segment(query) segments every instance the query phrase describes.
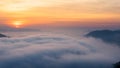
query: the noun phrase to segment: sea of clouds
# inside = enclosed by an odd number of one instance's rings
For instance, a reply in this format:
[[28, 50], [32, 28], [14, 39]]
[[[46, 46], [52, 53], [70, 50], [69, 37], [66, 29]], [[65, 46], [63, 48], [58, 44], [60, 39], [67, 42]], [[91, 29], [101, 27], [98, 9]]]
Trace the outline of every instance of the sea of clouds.
[[112, 65], [120, 60], [120, 49], [118, 46], [114, 45], [106, 44], [104, 43], [100, 40], [98, 40], [90, 38], [85, 38], [77, 39], [63, 35], [51, 34], [42, 34], [38, 35], [35, 35], [23, 37], [19, 37], [3, 38], [0, 39], [0, 68], [112, 68]]

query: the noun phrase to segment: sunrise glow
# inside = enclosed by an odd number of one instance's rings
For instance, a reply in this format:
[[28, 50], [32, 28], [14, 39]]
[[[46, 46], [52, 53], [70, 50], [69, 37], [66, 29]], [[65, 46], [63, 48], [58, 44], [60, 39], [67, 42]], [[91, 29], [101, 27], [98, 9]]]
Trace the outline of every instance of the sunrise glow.
[[[11, 0], [13, 1], [7, 0], [1, 0], [0, 5], [0, 19], [3, 23], [8, 24], [10, 24], [11, 20], [21, 20], [29, 21], [24, 25], [29, 25], [25, 28], [29, 27], [30, 24], [31, 28], [33, 26], [37, 26], [42, 24], [53, 25], [51, 26], [62, 25], [73, 26], [73, 24], [73, 22], [77, 24], [74, 24], [74, 25], [81, 26], [96, 26], [96, 23], [98, 26], [102, 26], [104, 24], [102, 23], [109, 25], [109, 26], [113, 26], [114, 23], [117, 23], [115, 24], [116, 26], [120, 25], [120, 8], [119, 10], [120, 4], [119, 6], [120, 0], [114, 0], [116, 1], [110, 0], [76, 0], [42, 0]], [[21, 28], [23, 25], [24, 24], [20, 21], [16, 21], [12, 22], [13, 26], [17, 28]], [[7, 20], [7, 23], [6, 22]], [[57, 25], [54, 25], [55, 24]]]
[[23, 23], [23, 21], [15, 21], [12, 23], [15, 28], [19, 28], [22, 27]]

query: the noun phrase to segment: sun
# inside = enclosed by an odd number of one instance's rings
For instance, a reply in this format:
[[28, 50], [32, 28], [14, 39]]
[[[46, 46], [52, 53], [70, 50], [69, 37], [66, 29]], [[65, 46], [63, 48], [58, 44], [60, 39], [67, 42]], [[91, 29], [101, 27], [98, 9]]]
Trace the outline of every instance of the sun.
[[15, 28], [19, 28], [22, 27], [23, 23], [23, 21], [15, 21], [12, 23]]

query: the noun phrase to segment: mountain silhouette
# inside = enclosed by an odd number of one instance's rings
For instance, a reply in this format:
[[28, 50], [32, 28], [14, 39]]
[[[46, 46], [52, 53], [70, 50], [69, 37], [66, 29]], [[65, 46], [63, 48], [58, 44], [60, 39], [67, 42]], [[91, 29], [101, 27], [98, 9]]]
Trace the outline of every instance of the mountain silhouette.
[[85, 35], [87, 37], [91, 37], [100, 39], [104, 41], [105, 42], [115, 44], [120, 45], [120, 30], [114, 30], [116, 31], [108, 30], [95, 30], [97, 31], [93, 31]]
[[120, 68], [120, 62], [114, 64], [114, 68]]
[[8, 37], [6, 35], [0, 34], [0, 37]]

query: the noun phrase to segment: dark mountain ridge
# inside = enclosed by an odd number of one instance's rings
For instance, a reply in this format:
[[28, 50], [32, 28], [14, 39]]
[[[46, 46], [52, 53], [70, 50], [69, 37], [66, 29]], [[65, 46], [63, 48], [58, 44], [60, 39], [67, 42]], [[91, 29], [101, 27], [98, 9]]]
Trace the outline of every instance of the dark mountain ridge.
[[0, 38], [3, 37], [8, 37], [6, 35], [2, 34], [0, 34]]
[[87, 37], [91, 37], [100, 39], [104, 41], [105, 42], [115, 44], [120, 45], [120, 30], [114, 30], [116, 31], [108, 30], [95, 30], [97, 31], [93, 31], [85, 35]]

